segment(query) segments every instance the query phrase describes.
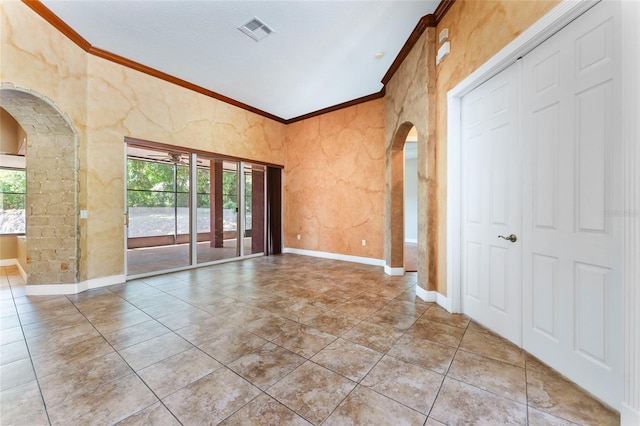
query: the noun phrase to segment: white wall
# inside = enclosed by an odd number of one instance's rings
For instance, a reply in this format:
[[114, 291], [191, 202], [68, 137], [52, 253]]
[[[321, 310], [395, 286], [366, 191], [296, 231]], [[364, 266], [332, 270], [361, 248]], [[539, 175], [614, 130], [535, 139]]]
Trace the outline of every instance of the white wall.
[[[404, 193], [404, 213], [405, 235], [405, 242], [410, 242], [417, 243], [418, 235], [418, 189], [417, 158], [408, 158], [412, 156], [406, 151], [405, 160]], [[410, 144], [404, 145], [409, 148]]]

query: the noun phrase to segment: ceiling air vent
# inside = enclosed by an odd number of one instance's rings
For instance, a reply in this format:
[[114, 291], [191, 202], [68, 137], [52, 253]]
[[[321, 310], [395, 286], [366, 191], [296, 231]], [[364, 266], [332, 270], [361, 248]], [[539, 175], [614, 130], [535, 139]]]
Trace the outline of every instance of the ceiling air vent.
[[242, 32], [257, 42], [263, 39], [273, 32], [273, 29], [271, 28], [258, 18], [254, 16], [254, 18], [238, 28]]

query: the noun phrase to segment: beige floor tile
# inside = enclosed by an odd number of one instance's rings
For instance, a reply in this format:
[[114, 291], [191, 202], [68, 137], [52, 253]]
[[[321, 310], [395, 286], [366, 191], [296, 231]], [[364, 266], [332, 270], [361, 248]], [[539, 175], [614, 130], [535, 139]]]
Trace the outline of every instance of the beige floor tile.
[[175, 331], [175, 333], [179, 335], [186, 340], [195, 345], [199, 345], [213, 339], [218, 333], [225, 331], [232, 331], [236, 328], [236, 324], [232, 323], [223, 315], [215, 315], [186, 326]]
[[342, 339], [337, 339], [311, 358], [312, 361], [337, 373], [342, 375], [356, 382], [361, 380], [381, 358], [383, 354], [367, 347]]
[[404, 335], [388, 352], [389, 355], [434, 371], [440, 374], [445, 374], [450, 365], [456, 350], [452, 347], [422, 339], [414, 338], [409, 335]]
[[[40, 308], [39, 304], [21, 305], [18, 306], [18, 311], [21, 323], [25, 325], [43, 321], [46, 321], [63, 316], [76, 313], [78, 312], [77, 308], [65, 298], [64, 299], [67, 303], [44, 308]], [[33, 310], [26, 312], [20, 312], [20, 306], [27, 306]]]
[[228, 364], [267, 343], [268, 341], [250, 332], [243, 330], [233, 330], [223, 332], [215, 335], [213, 339], [202, 344], [198, 345], [199, 348], [223, 364]]
[[92, 323], [100, 333], [105, 334], [148, 321], [152, 319], [148, 314], [138, 310], [127, 312], [118, 315], [113, 315], [106, 317], [102, 317], [95, 319], [91, 319]]
[[43, 334], [27, 339], [27, 343], [32, 356], [40, 355], [45, 353], [58, 351], [67, 346], [73, 346], [83, 341], [100, 336], [99, 332], [86, 320], [73, 326], [49, 333]]
[[179, 390], [163, 400], [166, 405], [182, 424], [189, 425], [217, 424], [235, 412], [260, 394], [260, 390], [227, 368], [222, 368]]
[[525, 355], [523, 351], [510, 342], [494, 333], [478, 326], [473, 329], [470, 327], [466, 332], [460, 344], [461, 349], [481, 355], [519, 367], [525, 368]]
[[426, 416], [415, 411], [401, 404], [362, 386], [358, 386], [345, 400], [329, 417], [323, 424], [328, 426], [363, 425], [411, 425], [422, 426], [426, 420]]
[[359, 319], [363, 319], [369, 316], [379, 309], [385, 302], [380, 303], [380, 302], [372, 304], [368, 301], [364, 300], [360, 300], [354, 299], [346, 302], [333, 308], [333, 311], [342, 314], [353, 317]]
[[445, 377], [432, 371], [390, 356], [385, 355], [362, 381], [361, 385], [369, 388], [424, 414], [429, 412]]
[[272, 343], [266, 343], [266, 344], [243, 356], [228, 365], [228, 367], [243, 377], [255, 386], [265, 390], [292, 371], [304, 362], [304, 358]]
[[90, 392], [124, 376], [129, 375], [133, 372], [117, 353], [113, 352], [106, 355], [98, 357], [82, 363], [67, 366], [59, 371], [44, 377], [40, 378], [40, 386], [45, 401], [48, 407], [56, 406], [73, 400], [79, 395]]
[[402, 314], [407, 315], [413, 316], [417, 318], [426, 312], [431, 306], [430, 304], [425, 302], [412, 300], [404, 300], [403, 296], [398, 296], [401, 298], [392, 299], [389, 303], [384, 306], [385, 309], [397, 312]]
[[47, 352], [32, 358], [36, 373], [39, 378], [58, 373], [63, 369], [72, 368], [78, 364], [89, 361], [114, 352], [113, 348], [100, 336], [97, 336], [77, 343], [64, 346], [55, 351]]
[[620, 423], [619, 415], [611, 410], [556, 372], [550, 371], [539, 373], [535, 371], [527, 371], [527, 389], [529, 406], [559, 417], [578, 423], [604, 425], [616, 425]]
[[67, 305], [73, 306], [72, 302], [65, 296], [61, 295], [55, 296], [37, 296], [15, 297], [15, 302], [17, 310], [20, 314], [36, 311], [45, 311], [51, 309], [55, 309], [62, 306]]
[[526, 405], [517, 403], [472, 386], [446, 377], [429, 416], [445, 424], [454, 425], [484, 424], [489, 425], [526, 425], [527, 419]]
[[117, 423], [118, 426], [180, 426], [180, 422], [176, 419], [164, 405], [159, 402], [157, 402], [134, 414]]
[[105, 339], [117, 350], [122, 349], [171, 332], [169, 329], [160, 323], [154, 320], [150, 320], [142, 323], [108, 333], [104, 334]]
[[345, 298], [332, 293], [319, 293], [315, 295], [309, 302], [314, 306], [327, 310], [331, 310], [337, 306], [345, 303], [349, 300]]
[[23, 326], [23, 331], [26, 338], [28, 339], [39, 336], [54, 333], [69, 328], [77, 326], [82, 324], [86, 324], [86, 318], [81, 313], [76, 311], [76, 312], [50, 320], [24, 325]]
[[312, 319], [305, 322], [308, 326], [314, 327], [328, 333], [338, 336], [342, 335], [360, 322], [360, 320], [344, 315], [339, 314], [335, 312], [323, 310], [324, 311]]
[[532, 407], [528, 407], [528, 422], [529, 426], [572, 426], [577, 424], [565, 419], [560, 418], [536, 409]]
[[0, 366], [0, 392], [35, 380], [36, 378], [30, 358], [27, 357], [20, 360]]
[[243, 328], [267, 340], [273, 340], [293, 324], [298, 324], [291, 320], [280, 317], [274, 314], [269, 313], [258, 319], [249, 322], [243, 325]]
[[469, 324], [470, 320], [467, 316], [460, 314], [451, 314], [441, 307], [437, 305], [433, 304], [424, 314], [424, 318], [427, 319], [444, 324], [461, 328], [466, 329]]
[[294, 322], [290, 322], [282, 329], [280, 334], [273, 339], [273, 342], [297, 354], [306, 358], [310, 358], [338, 338], [330, 334], [309, 326]]
[[500, 396], [525, 404], [527, 401], [527, 391], [525, 369], [461, 350], [459, 350], [456, 355], [447, 376], [488, 391]]
[[117, 380], [105, 384], [94, 390], [71, 399], [63, 404], [53, 407], [47, 407], [52, 425], [90, 424], [112, 424], [122, 420], [152, 404], [157, 400], [153, 394], [135, 374], [130, 374]]
[[7, 365], [19, 360], [24, 359], [29, 357], [29, 353], [27, 349], [27, 345], [23, 338], [22, 340], [15, 341], [11, 343], [5, 344], [0, 345], [0, 366]]
[[384, 307], [364, 319], [364, 321], [378, 325], [387, 326], [391, 326], [401, 331], [405, 331], [413, 325], [417, 319], [417, 317], [413, 315], [406, 315], [393, 310], [389, 310]]
[[354, 388], [356, 383], [312, 362], [307, 362], [270, 388], [267, 393], [300, 415], [313, 424], [320, 424]]
[[153, 318], [161, 317], [166, 315], [191, 309], [193, 306], [183, 301], [173, 298], [172, 300], [157, 304], [153, 304], [140, 309]]
[[[25, 285], [11, 285], [5, 267], [0, 269], [0, 339], [4, 365], [0, 365], [0, 424], [48, 424], [45, 401], [53, 424], [215, 424], [223, 420], [227, 424], [367, 424], [420, 424], [429, 413], [425, 425], [528, 423], [533, 426], [545, 424], [617, 424], [620, 417], [536, 359], [463, 315], [452, 315], [433, 303], [426, 303], [416, 297], [416, 274], [387, 278], [376, 267], [293, 255], [284, 255], [247, 260], [149, 278], [68, 296], [25, 297]], [[26, 321], [21, 329], [18, 312]]]
[[210, 318], [212, 314], [201, 309], [193, 307], [189, 309], [163, 316], [156, 317], [157, 321], [174, 331], [200, 321]]
[[190, 343], [174, 333], [168, 333], [125, 348], [119, 351], [120, 354], [131, 367], [136, 371], [140, 370], [172, 356], [185, 351], [193, 347]]
[[192, 348], [167, 358], [150, 366], [138, 371], [138, 374], [143, 380], [154, 392], [161, 399], [222, 367], [221, 364], [203, 352], [196, 348]]
[[381, 326], [365, 322], [361, 322], [341, 336], [343, 338], [378, 351], [383, 353], [388, 351], [397, 341], [403, 334], [403, 332], [390, 326]]
[[231, 416], [221, 423], [221, 425], [228, 426], [272, 426], [276, 425], [289, 426], [310, 426], [311, 424], [295, 413], [266, 394], [262, 394]]
[[45, 425], [49, 423], [42, 398], [36, 381], [32, 381], [25, 384], [13, 387], [9, 389], [1, 391], [0, 394], [0, 424], [5, 425], [15, 424], [16, 425]]
[[462, 340], [465, 330], [461, 328], [456, 327], [433, 321], [430, 319], [423, 316], [408, 330], [408, 334], [416, 338], [426, 339], [435, 342], [443, 344], [457, 348]]
[[15, 315], [5, 316], [1, 318], [0, 319], [0, 330], [4, 330], [13, 328], [18, 327], [20, 326], [20, 322], [17, 314]]

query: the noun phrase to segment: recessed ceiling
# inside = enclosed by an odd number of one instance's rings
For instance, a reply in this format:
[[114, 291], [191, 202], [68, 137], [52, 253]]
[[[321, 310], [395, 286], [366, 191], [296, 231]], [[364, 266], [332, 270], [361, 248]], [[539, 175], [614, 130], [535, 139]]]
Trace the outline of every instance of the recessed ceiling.
[[[435, 11], [440, 0], [320, 1], [169, 1], [43, 0], [42, 3], [93, 46], [123, 57], [287, 120], [380, 92], [382, 79], [421, 18]], [[257, 42], [243, 34], [238, 28], [256, 17], [274, 31]], [[382, 52], [382, 58], [375, 57]]]

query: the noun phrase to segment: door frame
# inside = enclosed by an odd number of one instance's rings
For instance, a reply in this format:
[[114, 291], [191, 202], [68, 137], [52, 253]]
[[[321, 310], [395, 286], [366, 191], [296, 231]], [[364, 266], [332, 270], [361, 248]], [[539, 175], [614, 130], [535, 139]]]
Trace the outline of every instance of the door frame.
[[[636, 50], [640, 32], [635, 21], [640, 13], [640, 2], [622, 2], [622, 75], [622, 141], [625, 161], [623, 168], [623, 210], [620, 214], [624, 220], [623, 265], [624, 330], [622, 400], [616, 408], [621, 412], [621, 424], [640, 424], [640, 287], [635, 283], [640, 282], [640, 269], [634, 264], [640, 256], [640, 198], [637, 193], [640, 189], [640, 148], [635, 146], [640, 135], [640, 127], [636, 122], [640, 109], [640, 84], [636, 78], [640, 69], [640, 60], [627, 52]], [[451, 90], [447, 94], [447, 230], [447, 280], [448, 298], [452, 312], [461, 312], [462, 268], [461, 211], [461, 103], [462, 97], [525, 55], [601, 0], [586, 0], [582, 1], [562, 0], [559, 4]]]

